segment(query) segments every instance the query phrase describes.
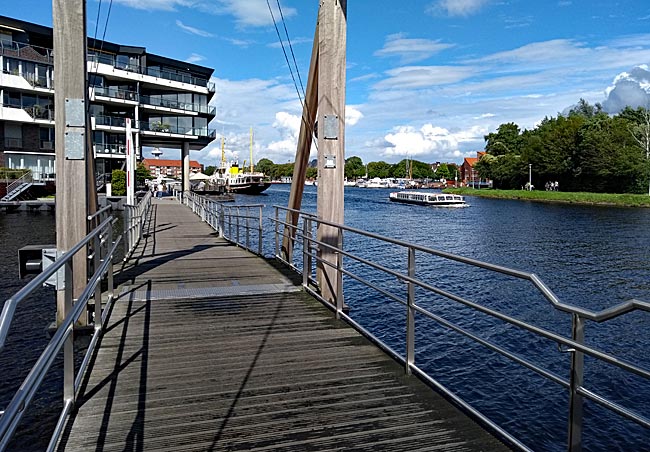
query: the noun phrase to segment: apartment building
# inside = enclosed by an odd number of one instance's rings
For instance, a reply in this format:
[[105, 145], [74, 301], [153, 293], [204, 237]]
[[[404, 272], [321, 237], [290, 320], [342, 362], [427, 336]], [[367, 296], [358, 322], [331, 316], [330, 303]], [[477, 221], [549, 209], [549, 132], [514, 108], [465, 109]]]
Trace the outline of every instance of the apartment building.
[[[123, 169], [125, 165], [126, 119], [131, 119], [135, 151], [141, 161], [143, 148], [150, 147], [200, 150], [215, 138], [215, 131], [207, 127], [215, 115], [215, 108], [208, 105], [216, 91], [210, 79], [213, 69], [148, 53], [145, 48], [116, 44], [89, 38], [87, 63], [92, 139], [97, 174], [99, 181], [114, 169]], [[35, 180], [53, 179], [56, 173], [54, 131], [54, 85], [53, 32], [51, 28], [0, 16], [0, 145], [0, 166], [18, 169], [30, 169]]]

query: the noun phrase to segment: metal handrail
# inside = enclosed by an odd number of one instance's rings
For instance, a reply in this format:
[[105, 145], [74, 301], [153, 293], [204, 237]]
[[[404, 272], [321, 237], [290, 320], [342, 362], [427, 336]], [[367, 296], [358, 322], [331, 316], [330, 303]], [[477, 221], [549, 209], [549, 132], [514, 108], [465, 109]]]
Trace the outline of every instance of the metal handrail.
[[33, 183], [33, 175], [31, 170], [27, 170], [22, 176], [9, 184], [6, 188], [6, 194], [2, 199], [11, 199], [13, 196], [15, 191], [19, 190], [24, 184], [29, 184]]
[[[633, 299], [599, 311], [594, 311], [562, 302], [536, 274], [484, 262], [323, 220], [312, 214], [275, 205], [275, 218], [270, 219], [275, 223], [275, 257], [303, 274], [303, 287], [337, 312], [337, 317], [344, 319], [370, 337], [390, 354], [403, 363], [407, 373], [415, 373], [463, 406], [496, 431], [518, 446], [527, 448], [495, 423], [463, 401], [427, 374], [415, 364], [415, 315], [420, 314], [456, 332], [561, 386], [569, 391], [568, 451], [580, 451], [582, 446], [582, 404], [584, 399], [590, 400], [624, 418], [650, 429], [650, 419], [584, 387], [584, 354], [650, 381], [650, 371], [585, 344], [584, 321], [603, 322], [635, 310], [650, 311], [650, 303]], [[573, 332], [572, 337], [568, 338], [489, 308], [434, 286], [416, 277], [415, 266], [416, 252], [439, 257], [527, 281], [557, 310], [571, 315]], [[566, 379], [461, 327], [435, 314], [416, 302], [414, 292], [416, 286], [524, 330], [555, 342], [570, 353], [570, 378]], [[313, 262], [335, 269], [339, 279], [345, 275], [405, 306], [407, 313], [407, 324], [405, 333], [406, 353], [402, 356], [362, 327], [342, 311], [342, 288], [335, 307], [322, 298], [312, 276]], [[384, 243], [401, 247], [409, 252], [406, 272], [391, 269], [345, 250], [342, 246], [344, 233], [355, 234]], [[343, 266], [343, 258], [350, 259], [358, 263], [396, 278], [406, 284], [407, 291], [406, 296], [396, 295], [350, 270], [348, 265]], [[283, 256], [280, 252], [279, 243], [286, 238], [302, 243], [302, 269], [296, 261], [298, 256]], [[338, 244], [318, 240], [313, 230], [321, 225], [335, 228], [338, 234]], [[280, 212], [298, 219], [295, 224], [280, 220]], [[325, 250], [335, 257], [335, 262], [323, 258], [317, 251]]]
[[[4, 347], [15, 311], [20, 302], [41, 286], [53, 275], [64, 270], [63, 281], [64, 292], [65, 318], [5, 410], [0, 410], [0, 451], [4, 451], [12, 437], [24, 413], [60, 351], [64, 349], [63, 407], [56, 425], [47, 450], [54, 450], [61, 435], [68, 416], [74, 407], [76, 397], [81, 386], [82, 378], [90, 362], [103, 330], [108, 313], [114, 300], [113, 275], [113, 260], [121, 244], [123, 235], [112, 241], [113, 227], [116, 219], [108, 215], [111, 208], [107, 206], [87, 217], [88, 223], [100, 221], [100, 224], [78, 243], [60, 257], [5, 303], [0, 318], [0, 353]], [[94, 299], [94, 333], [75, 378], [73, 339], [74, 325], [83, 313], [87, 312], [87, 304]], [[94, 262], [94, 272], [73, 306], [72, 291], [73, 285], [73, 259], [76, 254], [92, 245], [92, 253], [89, 257]], [[130, 251], [136, 246], [141, 237], [144, 218], [150, 204], [151, 194], [147, 193], [137, 206], [129, 206], [140, 212], [138, 217], [127, 218], [126, 236], [132, 241]], [[102, 292], [101, 283], [105, 277], [107, 281], [106, 303], [102, 310]]]
[[[231, 206], [191, 192], [175, 192], [174, 194], [177, 200], [187, 206], [205, 222], [209, 224], [223, 238], [257, 255], [263, 255], [263, 204], [235, 205]], [[257, 248], [252, 247], [253, 242], [257, 242]], [[256, 237], [252, 237], [256, 231]]]
[[148, 189], [144, 196], [137, 205], [133, 205], [125, 204], [124, 207], [124, 243], [125, 247], [124, 260], [125, 262], [132, 254], [142, 237], [147, 214], [149, 211], [151, 205], [152, 193]]

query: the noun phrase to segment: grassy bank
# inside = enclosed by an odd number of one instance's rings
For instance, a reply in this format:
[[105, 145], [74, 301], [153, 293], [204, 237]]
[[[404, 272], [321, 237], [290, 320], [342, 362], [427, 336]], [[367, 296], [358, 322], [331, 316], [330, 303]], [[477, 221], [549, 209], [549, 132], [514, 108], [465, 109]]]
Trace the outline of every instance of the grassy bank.
[[628, 194], [610, 194], [578, 192], [547, 191], [503, 190], [474, 189], [466, 187], [464, 188], [449, 188], [444, 190], [445, 193], [449, 193], [460, 194], [466, 196], [477, 196], [490, 198], [507, 199], [517, 199], [545, 202], [572, 203], [575, 204], [598, 205], [629, 207], [650, 207], [650, 196], [646, 195]]

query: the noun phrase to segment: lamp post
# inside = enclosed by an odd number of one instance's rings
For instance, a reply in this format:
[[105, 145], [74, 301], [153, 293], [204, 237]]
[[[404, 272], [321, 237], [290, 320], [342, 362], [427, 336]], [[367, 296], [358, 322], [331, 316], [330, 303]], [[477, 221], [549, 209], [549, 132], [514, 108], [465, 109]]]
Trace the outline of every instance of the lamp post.
[[532, 189], [532, 164], [529, 163], [529, 191], [533, 190]]

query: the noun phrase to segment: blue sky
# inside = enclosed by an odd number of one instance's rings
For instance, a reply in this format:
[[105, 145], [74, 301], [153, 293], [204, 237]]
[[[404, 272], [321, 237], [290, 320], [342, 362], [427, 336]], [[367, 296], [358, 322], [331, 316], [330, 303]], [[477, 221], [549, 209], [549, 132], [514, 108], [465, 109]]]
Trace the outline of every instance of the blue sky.
[[[613, 114], [624, 105], [647, 105], [650, 88], [650, 3], [646, 0], [401, 0], [352, 0], [348, 1], [347, 42], [346, 157], [358, 155], [366, 162], [381, 160], [394, 163], [407, 156], [422, 161], [461, 162], [464, 156], [472, 156], [485, 145], [482, 137], [507, 121], [530, 129], [546, 116], [555, 116], [581, 99], [601, 103]], [[122, 44], [144, 46], [151, 52], [213, 68], [218, 93], [212, 102], [217, 108], [217, 119], [210, 125], [225, 137], [227, 153], [248, 160], [249, 127], [255, 131], [254, 160], [266, 157], [279, 164], [294, 160], [301, 106], [265, 0], [113, 0], [105, 39]], [[306, 81], [319, 0], [280, 0], [302, 81]], [[0, 14], [51, 26], [51, 2], [44, 0], [2, 1]], [[190, 156], [207, 165], [219, 162], [221, 154], [219, 140]], [[100, 2], [87, 1], [88, 34], [94, 36]], [[103, 37], [109, 0], [102, 1], [97, 38]], [[178, 158], [178, 150], [165, 150], [165, 157]], [[276, 0], [269, 0], [279, 21]]]

